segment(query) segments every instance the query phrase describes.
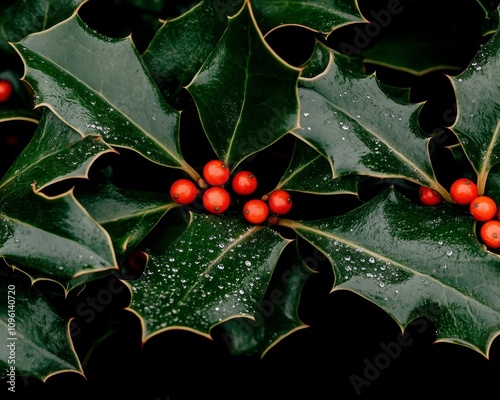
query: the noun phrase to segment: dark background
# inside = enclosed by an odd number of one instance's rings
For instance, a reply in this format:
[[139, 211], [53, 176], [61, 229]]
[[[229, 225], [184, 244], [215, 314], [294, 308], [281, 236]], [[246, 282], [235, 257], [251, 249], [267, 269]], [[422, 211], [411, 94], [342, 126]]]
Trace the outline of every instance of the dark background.
[[[293, 333], [274, 346], [263, 358], [231, 355], [220, 330], [215, 327], [212, 341], [188, 331], [168, 331], [153, 338], [141, 347], [141, 328], [139, 320], [135, 315], [122, 309], [129, 301], [125, 291], [90, 323], [74, 320], [82, 330], [74, 339], [75, 348], [81, 358], [86, 377], [71, 373], [62, 373], [48, 378], [45, 383], [30, 378], [17, 380], [17, 396], [65, 393], [68, 397], [99, 394], [116, 398], [130, 398], [132, 393], [137, 393], [136, 398], [150, 400], [197, 399], [201, 397], [270, 399], [275, 398], [345, 399], [368, 398], [413, 398], [433, 395], [448, 398], [468, 393], [475, 399], [497, 394], [500, 371], [500, 344], [498, 338], [493, 342], [488, 359], [474, 350], [456, 344], [436, 343], [435, 327], [427, 319], [419, 319], [410, 324], [403, 337], [400, 329], [388, 314], [358, 295], [345, 291], [329, 292], [333, 286], [333, 273], [330, 265], [321, 265], [305, 286], [299, 310], [300, 319], [310, 327]], [[482, 13], [476, 1], [426, 1], [417, 2], [405, 1], [406, 9], [373, 42], [407, 29], [412, 29], [427, 37], [450, 30], [452, 39], [446, 49], [447, 57], [459, 68], [465, 68], [485, 38], [480, 33]], [[172, 1], [154, 13], [137, 9], [130, 1], [90, 0], [79, 13], [91, 27], [109, 36], [122, 37], [132, 32], [138, 49], [143, 51], [154, 33], [155, 18], [167, 19], [179, 15], [197, 2]], [[442, 135], [441, 145], [453, 143], [454, 138], [447, 129], [450, 120], [444, 120], [445, 111], [454, 109], [453, 91], [444, 73], [457, 74], [457, 71], [438, 70], [420, 77], [378, 65], [366, 65], [366, 73], [376, 72], [382, 82], [392, 85], [411, 88], [411, 101], [427, 101], [421, 115], [421, 124], [428, 132]], [[315, 36], [312, 32], [297, 28], [282, 28], [269, 35], [266, 41], [286, 60], [295, 66], [303, 63], [310, 53]], [[5, 142], [2, 146], [3, 163], [7, 166], [28, 138], [24, 135], [16, 142]], [[342, 42], [353, 40], [353, 25], [339, 29], [325, 41], [335, 49]], [[433, 156], [437, 171], [446, 183], [453, 178], [446, 156], [437, 151]], [[360, 0], [359, 5], [363, 13], [385, 8], [388, 2]], [[13, 60], [11, 67], [22, 71], [22, 66]], [[140, 178], [142, 170], [126, 179]], [[97, 293], [102, 281], [93, 288]]]

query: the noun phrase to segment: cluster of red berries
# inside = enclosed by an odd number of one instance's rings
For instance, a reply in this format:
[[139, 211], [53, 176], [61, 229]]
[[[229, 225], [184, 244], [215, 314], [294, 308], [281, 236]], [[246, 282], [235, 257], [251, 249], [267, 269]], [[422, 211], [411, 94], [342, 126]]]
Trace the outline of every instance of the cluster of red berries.
[[4, 79], [0, 79], [0, 102], [3, 102], [8, 101], [13, 91], [13, 86], [10, 81]]
[[[231, 195], [224, 186], [231, 178], [231, 171], [222, 160], [211, 160], [204, 165], [203, 172], [203, 178], [209, 187], [203, 190], [202, 200], [205, 210], [214, 214], [220, 214], [226, 211], [231, 203]], [[288, 192], [280, 189], [274, 191], [260, 199], [254, 199], [246, 200], [243, 206], [242, 212], [245, 219], [252, 224], [260, 224], [268, 220], [274, 224], [276, 216], [288, 213], [292, 207], [292, 199]], [[192, 180], [183, 178], [175, 181], [170, 188], [170, 195], [174, 202], [183, 205], [188, 205], [194, 202], [200, 191]], [[258, 182], [256, 176], [250, 171], [245, 170], [235, 173], [231, 180], [231, 187], [235, 194], [242, 196], [248, 196], [255, 192]], [[273, 214], [273, 219], [269, 218], [269, 213]]]
[[[500, 211], [494, 199], [486, 195], [479, 195], [477, 185], [471, 180], [467, 178], [459, 178], [453, 182], [450, 188], [450, 196], [455, 203], [461, 206], [468, 206], [470, 213], [476, 221], [482, 223], [480, 230], [480, 235], [481, 239], [485, 245], [493, 249], [500, 249]], [[419, 187], [419, 198], [422, 204], [433, 206], [442, 203], [442, 197], [436, 190], [423, 186]]]

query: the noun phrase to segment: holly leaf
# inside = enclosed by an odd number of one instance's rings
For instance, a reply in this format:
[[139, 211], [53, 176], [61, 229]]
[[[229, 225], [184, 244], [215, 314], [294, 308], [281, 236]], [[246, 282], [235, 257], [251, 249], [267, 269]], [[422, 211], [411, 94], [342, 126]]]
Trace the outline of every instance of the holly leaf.
[[351, 175], [336, 177], [332, 177], [332, 168], [328, 159], [313, 148], [300, 140], [296, 140], [290, 162], [277, 185], [276, 189], [305, 192], [319, 194], [350, 194], [357, 195], [358, 191], [358, 186], [363, 177], [358, 175]]
[[448, 203], [435, 207], [428, 207], [412, 202], [391, 187], [355, 210], [342, 215], [316, 221], [280, 221], [285, 226], [289, 226], [304, 239], [316, 247], [330, 259], [335, 276], [334, 290], [350, 290], [368, 299], [387, 312], [403, 329], [415, 318], [424, 317], [435, 323], [437, 342], [450, 342], [472, 348], [487, 357], [492, 342], [500, 330], [500, 307], [496, 282], [500, 280], [500, 257], [486, 249], [478, 240], [475, 233], [475, 220], [469, 215], [461, 212]]
[[155, 80], [159, 85], [168, 99], [174, 97], [182, 88], [190, 83], [210, 53], [216, 46], [228, 24], [228, 17], [236, 13], [243, 6], [241, 1], [222, 2], [218, 0], [205, 0], [200, 2], [190, 10], [176, 18], [164, 22], [151, 41], [143, 56], [144, 61]]
[[457, 117], [454, 123], [450, 128], [456, 135], [477, 175], [477, 183], [479, 192], [483, 194], [490, 169], [500, 162], [500, 98], [499, 94], [500, 68], [500, 32], [496, 32], [479, 50], [467, 68], [460, 74], [455, 77], [448, 76], [453, 85], [457, 101]]
[[117, 260], [122, 261], [128, 253], [136, 247], [168, 211], [178, 206], [169, 196], [157, 193], [120, 187], [108, 181], [86, 186], [84, 190], [76, 196], [79, 201], [90, 214], [111, 236]]
[[237, 318], [231, 319], [222, 324], [226, 337], [229, 341], [231, 353], [235, 355], [257, 355], [262, 357], [281, 340], [293, 333], [308, 326], [301, 321], [298, 312], [301, 293], [306, 282], [313, 272], [303, 261], [295, 248], [295, 258], [290, 266], [273, 278], [269, 286], [265, 297], [258, 307], [254, 320], [243, 318]]
[[88, 134], [99, 134], [109, 145], [133, 149], [152, 162], [183, 169], [197, 179], [198, 175], [184, 160], [180, 151], [178, 134], [180, 114], [168, 105], [151, 77], [130, 38], [116, 39], [104, 36], [90, 29], [75, 12], [70, 18], [45, 31], [31, 34], [13, 45], [25, 63], [25, 74], [23, 78], [33, 89], [35, 94], [35, 107], [46, 106], [53, 110], [63, 121], [84, 136]]
[[193, 97], [205, 132], [217, 156], [233, 169], [245, 158], [265, 148], [275, 142], [288, 132], [298, 126], [297, 115], [298, 110], [297, 83], [300, 70], [283, 62], [266, 43], [256, 25], [250, 5], [247, 1], [244, 6], [235, 16], [230, 18], [227, 29], [215, 48], [187, 88]]
[[316, 38], [314, 48], [312, 53], [308, 60], [302, 65], [301, 77], [306, 78], [313, 78], [320, 74], [324, 72], [328, 65], [330, 61], [330, 49]]
[[15, 161], [0, 182], [0, 256], [10, 259], [21, 269], [25, 266], [37, 272], [39, 277], [51, 277], [64, 285], [74, 276], [87, 272], [116, 268], [114, 257], [109, 238], [105, 231], [95, 222], [75, 199], [72, 191], [51, 197], [45, 195], [40, 191], [53, 183], [70, 178], [85, 178], [91, 165], [97, 157], [113, 150], [98, 137], [90, 135], [83, 138], [77, 133], [63, 123], [53, 113], [45, 112], [32, 139]]
[[[63, 318], [58, 314], [37, 287], [32, 286], [29, 279], [12, 276], [2, 277], [0, 281], [0, 296], [5, 300], [0, 303], [0, 333], [3, 339], [0, 348], [0, 377], [8, 379], [13, 372], [15, 376], [31, 376], [43, 381], [49, 376], [63, 372], [75, 372], [83, 375], [83, 371], [71, 340], [69, 329], [69, 318]], [[6, 391], [11, 386], [7, 385]]]
[[399, 28], [397, 32], [371, 44], [367, 49], [363, 50], [362, 55], [364, 63], [378, 65], [418, 76], [422, 76], [437, 71], [453, 71], [457, 72], [461, 70], [460, 60], [457, 59], [456, 53], [449, 51], [450, 43], [459, 42], [459, 39], [455, 36], [457, 32], [450, 29], [446, 30], [446, 27], [436, 24], [432, 28], [432, 33], [429, 26], [421, 27], [419, 31], [415, 29], [408, 31], [406, 27]]
[[264, 226], [249, 225], [234, 215], [204, 215], [191, 213], [188, 228], [161, 252], [151, 253], [145, 270], [139, 279], [125, 282], [131, 287], [132, 297], [129, 309], [140, 317], [143, 327], [143, 342], [166, 329], [189, 329], [209, 338], [210, 329], [221, 322], [237, 317], [254, 318], [256, 308], [264, 296], [275, 265], [281, 253], [290, 240], [283, 238], [274, 230]]
[[449, 193], [436, 179], [431, 163], [428, 150], [430, 138], [425, 136], [418, 122], [418, 113], [423, 105], [407, 103], [389, 96], [381, 88], [374, 74], [366, 75], [350, 69], [350, 60], [346, 57], [332, 52], [328, 69], [323, 74], [311, 79], [300, 78], [299, 96], [301, 105], [300, 126], [292, 132], [313, 147], [328, 159], [333, 168], [332, 177], [351, 175], [366, 175], [383, 178], [401, 178], [430, 187], [440, 192], [445, 200], [450, 199]]
[[17, 121], [23, 121], [32, 122], [38, 124], [39, 120], [39, 114], [30, 110], [20, 109], [0, 109], [0, 122]]
[[83, 138], [76, 132], [63, 123], [51, 112], [46, 110], [41, 119], [34, 136], [28, 145], [12, 164], [0, 183], [6, 190], [18, 192], [27, 192], [32, 185], [35, 190], [39, 191], [52, 184], [71, 178], [87, 178], [89, 168], [100, 155], [115, 151], [101, 140], [100, 136], [90, 135]]
[[281, 0], [252, 0], [251, 3], [255, 11], [256, 19], [261, 30], [266, 33], [275, 28], [284, 25], [302, 25], [322, 33], [329, 33], [338, 27], [351, 23], [365, 21], [360, 12], [357, 2], [353, 0], [303, 0], [295, 1], [292, 6], [289, 1]]
[[10, 41], [18, 41], [33, 32], [46, 29], [58, 23], [71, 16], [75, 10], [88, 0], [26, 0], [15, 2], [0, 13], [0, 17], [0, 47], [1, 51], [12, 52], [12, 47], [7, 43]]

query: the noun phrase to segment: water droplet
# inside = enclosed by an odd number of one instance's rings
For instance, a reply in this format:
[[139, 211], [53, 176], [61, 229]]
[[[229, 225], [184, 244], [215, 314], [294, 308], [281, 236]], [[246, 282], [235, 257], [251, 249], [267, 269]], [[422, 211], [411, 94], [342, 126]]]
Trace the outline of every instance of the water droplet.
[[446, 255], [449, 256], [450, 256], [454, 253], [453, 252], [452, 250], [448, 250], [447, 252], [446, 250]]

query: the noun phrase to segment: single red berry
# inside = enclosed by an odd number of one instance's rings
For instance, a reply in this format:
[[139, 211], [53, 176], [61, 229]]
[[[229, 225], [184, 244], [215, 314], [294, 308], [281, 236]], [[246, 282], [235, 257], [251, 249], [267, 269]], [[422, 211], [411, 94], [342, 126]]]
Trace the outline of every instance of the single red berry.
[[197, 195], [197, 189], [194, 183], [187, 179], [178, 179], [171, 185], [170, 190], [170, 195], [173, 201], [179, 204], [184, 205], [191, 204], [195, 199]]
[[257, 179], [253, 173], [249, 171], [241, 171], [236, 173], [232, 180], [232, 187], [235, 193], [239, 195], [248, 195], [252, 193], [256, 190], [258, 182]]
[[483, 224], [480, 230], [480, 236], [482, 241], [486, 246], [491, 248], [496, 249], [500, 248], [500, 220], [489, 220]]
[[450, 194], [453, 201], [460, 205], [469, 205], [478, 195], [478, 188], [474, 182], [467, 178], [459, 178], [452, 183], [450, 190]]
[[420, 186], [418, 193], [419, 197], [421, 203], [428, 206], [435, 206], [441, 203], [442, 200], [442, 196], [435, 190], [431, 188], [424, 186]]
[[265, 222], [269, 214], [269, 208], [267, 204], [263, 201], [259, 199], [253, 199], [246, 202], [243, 207], [243, 214], [245, 219], [249, 222], [253, 224], [259, 224]]
[[469, 208], [470, 212], [475, 219], [482, 222], [487, 221], [492, 219], [496, 216], [498, 209], [495, 201], [491, 197], [483, 195], [475, 198], [470, 204]]
[[212, 160], [205, 164], [203, 171], [203, 175], [205, 180], [209, 185], [216, 186], [220, 186], [225, 184], [229, 180], [230, 174], [230, 170], [224, 162], [220, 160]]
[[267, 201], [269, 206], [270, 211], [275, 214], [282, 215], [287, 213], [291, 210], [292, 206], [292, 199], [290, 195], [287, 191], [283, 190], [274, 190], [269, 196]]
[[226, 211], [230, 204], [230, 196], [227, 190], [223, 188], [218, 186], [214, 186], [207, 189], [203, 194], [203, 204], [206, 210], [212, 213], [217, 214], [224, 213], [222, 212]]
[[126, 258], [124, 262], [125, 267], [126, 267], [132, 271], [139, 271], [137, 272], [143, 271], [146, 265], [149, 258], [148, 254], [141, 250], [137, 249], [131, 252]]
[[0, 102], [4, 102], [8, 100], [10, 97], [13, 91], [13, 86], [9, 81], [4, 79], [0, 79]]

